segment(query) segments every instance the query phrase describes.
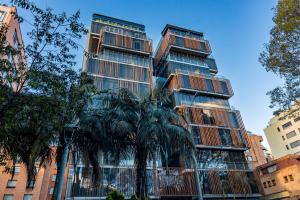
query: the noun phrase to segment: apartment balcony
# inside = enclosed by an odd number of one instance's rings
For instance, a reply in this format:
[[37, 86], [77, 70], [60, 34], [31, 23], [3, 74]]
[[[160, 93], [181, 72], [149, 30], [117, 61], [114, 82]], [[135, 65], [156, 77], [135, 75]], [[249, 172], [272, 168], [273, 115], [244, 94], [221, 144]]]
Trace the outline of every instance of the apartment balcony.
[[154, 60], [154, 65], [158, 65], [160, 61], [166, 54], [172, 50], [173, 51], [186, 54], [197, 56], [205, 58], [211, 54], [211, 49], [208, 41], [203, 39], [199, 39], [193, 38], [186, 36], [182, 36], [176, 35], [171, 32], [167, 32], [161, 40], [159, 46], [159, 48], [156, 53]]
[[181, 36], [176, 35], [171, 33], [167, 33], [169, 34], [164, 37], [169, 37], [168, 39], [169, 41], [170, 49], [174, 49], [179, 52], [193, 54], [191, 55], [207, 56], [211, 54], [211, 49], [208, 41], [206, 40], [200, 40], [198, 39]]
[[[93, 177], [92, 173], [92, 169], [85, 169], [81, 168], [76, 170], [76, 179], [69, 176], [69, 187], [67, 191], [66, 199], [75, 199], [86, 198], [101, 199], [105, 197], [107, 193], [113, 190], [118, 190], [124, 194], [125, 198], [129, 198], [135, 193], [136, 185], [136, 173], [134, 168], [121, 168], [113, 167], [111, 168], [100, 168], [101, 180], [96, 184], [92, 182]], [[204, 183], [202, 190], [204, 197], [210, 197], [214, 198], [225, 195], [235, 197], [248, 197], [260, 196], [252, 173], [241, 170], [210, 170], [199, 170], [198, 172]], [[198, 194], [195, 179], [195, 172], [193, 169], [175, 168], [157, 168], [155, 169], [148, 169], [147, 175], [148, 185], [148, 196], [151, 198], [178, 197], [176, 198], [191, 197], [196, 197]]]
[[223, 98], [228, 99], [234, 95], [231, 85], [229, 80], [219, 77], [212, 76], [201, 74], [186, 72], [178, 71], [173, 74], [170, 75], [166, 82], [165, 86], [171, 91], [175, 90], [176, 91], [181, 91], [187, 93], [193, 94], [196, 96], [202, 94], [209, 96], [214, 96]]
[[244, 125], [240, 115], [239, 111], [227, 109], [218, 108], [202, 107], [188, 107], [185, 106], [181, 107], [176, 107], [177, 112], [184, 116], [190, 126], [190, 130], [195, 144], [197, 148], [202, 149], [214, 149], [237, 150], [246, 150], [250, 145]]
[[134, 37], [134, 35], [127, 34], [124, 32], [116, 32], [104, 26], [105, 27], [102, 27], [99, 33], [91, 33], [91, 37], [94, 38], [91, 45], [91, 41], [89, 46], [93, 46], [93, 51], [99, 52], [102, 48], [114, 49], [120, 51], [146, 56], [150, 56], [152, 53], [152, 42], [149, 38]]

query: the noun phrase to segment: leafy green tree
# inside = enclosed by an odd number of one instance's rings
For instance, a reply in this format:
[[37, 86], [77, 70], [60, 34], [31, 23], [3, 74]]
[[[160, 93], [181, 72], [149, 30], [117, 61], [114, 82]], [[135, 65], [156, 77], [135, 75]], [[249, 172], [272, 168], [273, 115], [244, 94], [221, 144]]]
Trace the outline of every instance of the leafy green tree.
[[[0, 41], [0, 146], [2, 152], [2, 164], [13, 167], [15, 162], [20, 162], [26, 165], [28, 173], [28, 183], [34, 179], [36, 174], [35, 165], [37, 163], [44, 165], [46, 161], [52, 158], [53, 154], [50, 144], [58, 145], [59, 138], [62, 141], [64, 127], [78, 115], [82, 110], [89, 94], [86, 89], [91, 87], [85, 74], [80, 75], [73, 69], [75, 65], [75, 53], [78, 49], [77, 39], [80, 39], [86, 31], [83, 24], [79, 22], [79, 11], [68, 17], [66, 13], [56, 14], [51, 8], [41, 9], [31, 2], [26, 0], [11, 0], [12, 4], [23, 10], [26, 14], [26, 18], [14, 13], [15, 18], [21, 22], [25, 21], [33, 27], [28, 34], [28, 39], [24, 45], [19, 44], [17, 48], [10, 45], [6, 39], [6, 33], [7, 29], [6, 25], [1, 24]], [[30, 22], [26, 19], [30, 15]]]
[[272, 20], [275, 24], [270, 33], [271, 37], [269, 42], [266, 46], [266, 49], [260, 55], [259, 62], [265, 67], [267, 71], [271, 71], [285, 80], [284, 86], [276, 87], [276, 88], [268, 93], [271, 97], [271, 107], [277, 109], [275, 114], [291, 109], [287, 115], [293, 114], [298, 116], [300, 108], [300, 36], [300, 1], [296, 0], [279, 0], [276, 8], [275, 9], [275, 15]]

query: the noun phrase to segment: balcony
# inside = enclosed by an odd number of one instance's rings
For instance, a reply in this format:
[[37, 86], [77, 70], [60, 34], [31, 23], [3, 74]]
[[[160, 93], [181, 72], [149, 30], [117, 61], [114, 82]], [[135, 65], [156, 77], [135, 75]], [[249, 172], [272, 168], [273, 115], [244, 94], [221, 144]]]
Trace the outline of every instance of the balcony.
[[91, 33], [91, 37], [95, 40], [91, 42], [97, 42], [94, 44], [90, 44], [90, 46], [94, 45], [93, 49], [98, 53], [103, 47], [111, 49], [121, 50], [128, 53], [132, 53], [141, 55], [146, 56], [150, 56], [152, 53], [152, 42], [149, 38], [136, 37], [132, 35], [121, 32], [116, 32], [104, 26], [100, 30], [99, 34], [95, 33]]
[[182, 36], [176, 35], [171, 32], [167, 32], [161, 40], [157, 51], [154, 60], [154, 65], [158, 65], [161, 60], [166, 54], [172, 50], [176, 52], [197, 56], [205, 58], [211, 54], [211, 49], [208, 41], [207, 40], [197, 39], [186, 36]]
[[228, 99], [234, 95], [233, 91], [229, 80], [220, 77], [212, 76], [201, 74], [187, 72], [187, 73], [180, 71], [178, 71], [173, 74], [170, 75], [166, 82], [165, 86], [171, 91], [175, 90], [178, 91], [182, 91], [186, 93], [194, 94], [196, 96], [200, 95], [198, 94], [203, 94], [208, 96], [212, 96], [221, 97], [227, 99]]
[[[70, 178], [68, 184], [70, 188], [67, 189], [66, 199], [82, 198], [97, 199], [105, 198], [108, 192], [115, 190], [122, 192], [126, 198], [130, 198], [135, 192], [136, 186], [135, 182], [136, 178], [135, 168], [119, 168], [115, 167], [111, 168], [100, 168], [101, 179], [99, 183], [93, 184], [92, 180], [93, 178], [92, 169], [85, 169], [83, 168], [76, 170], [76, 179]], [[259, 195], [253, 173], [241, 170], [209, 170], [199, 170], [198, 172], [204, 183], [203, 186], [203, 190], [204, 197], [218, 198], [223, 196], [225, 191], [226, 196], [237, 197], [250, 197]], [[175, 168], [158, 168], [156, 169], [149, 169], [147, 174], [148, 186], [148, 196], [152, 198], [167, 197], [196, 197], [198, 194], [196, 187], [195, 177], [193, 169]]]
[[168, 37], [169, 41], [170, 49], [174, 49], [179, 52], [193, 54], [191, 55], [202, 56], [207, 56], [211, 54], [211, 49], [208, 41], [206, 40], [201, 40], [193, 38], [180, 36], [170, 33], [164, 37]]

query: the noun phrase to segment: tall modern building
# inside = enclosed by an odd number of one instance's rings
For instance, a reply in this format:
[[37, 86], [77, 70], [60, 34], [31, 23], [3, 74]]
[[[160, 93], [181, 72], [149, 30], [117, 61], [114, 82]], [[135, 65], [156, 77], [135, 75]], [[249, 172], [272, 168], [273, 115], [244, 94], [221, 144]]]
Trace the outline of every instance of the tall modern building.
[[[244, 153], [248, 148], [249, 144], [246, 138], [247, 133], [244, 127], [239, 111], [232, 109], [229, 103], [228, 99], [234, 95], [229, 80], [217, 76], [218, 70], [215, 60], [210, 57], [211, 52], [211, 48], [208, 41], [204, 39], [204, 33], [170, 25], [166, 25], [162, 32], [162, 38], [155, 53], [154, 62], [154, 72], [156, 76], [165, 79], [164, 85], [169, 91], [173, 100], [174, 109], [186, 117], [197, 148], [197, 158], [199, 173], [202, 180], [202, 190], [204, 194], [204, 198], [219, 199], [255, 199], [259, 197], [259, 192], [255, 182], [252, 169], [248, 165]], [[195, 198], [197, 194], [184, 194], [186, 198]]]
[[[88, 37], [87, 46], [88, 51], [85, 55], [83, 63], [83, 71], [87, 72], [93, 79], [94, 83], [98, 90], [109, 90], [116, 92], [121, 88], [125, 88], [132, 92], [138, 97], [142, 97], [146, 95], [150, 92], [152, 81], [152, 41], [147, 37], [144, 25], [119, 19], [98, 14], [93, 14], [92, 21]], [[99, 157], [99, 163], [101, 167], [99, 187], [95, 187], [90, 181], [93, 174], [83, 165], [79, 162], [75, 168], [70, 164], [67, 197], [68, 198], [84, 198], [88, 197], [92, 199], [97, 199], [104, 198], [110, 190], [116, 189], [122, 192], [128, 198], [135, 193], [135, 173], [133, 157], [122, 161], [118, 166], [114, 166], [114, 160], [108, 155], [101, 154]]]
[[274, 116], [269, 122], [267, 127], [264, 130], [266, 137], [271, 149], [273, 157], [276, 159], [289, 154], [296, 154], [300, 155], [300, 116], [294, 116], [291, 118], [288, 117], [284, 119], [280, 119], [286, 114], [282, 112], [282, 114], [278, 116]]
[[[127, 88], [140, 97], [150, 91], [153, 75], [159, 80], [164, 80], [164, 85], [170, 92], [176, 110], [187, 117], [189, 121], [189, 126], [197, 146], [198, 172], [202, 180], [202, 189], [205, 199], [257, 199], [259, 195], [251, 168], [249, 168], [243, 152], [249, 147], [245, 136], [246, 132], [238, 111], [231, 109], [228, 99], [234, 94], [228, 80], [216, 76], [218, 70], [214, 59], [210, 58], [211, 50], [208, 41], [204, 40], [202, 33], [174, 26], [167, 25], [161, 34], [163, 35], [156, 52], [153, 60], [152, 55], [152, 41], [148, 39], [143, 25], [98, 14], [94, 14], [88, 39], [87, 46], [88, 51], [83, 62], [83, 69], [94, 79], [94, 83], [99, 90], [109, 90], [116, 91], [121, 88]], [[133, 159], [126, 159], [117, 166], [113, 165], [113, 159], [106, 155], [99, 155], [100, 171], [100, 179], [97, 185], [92, 183], [93, 173], [78, 160], [76, 166], [70, 164], [67, 187], [66, 199], [103, 199], [109, 191], [115, 189], [121, 191], [128, 198], [135, 193], [135, 182], [136, 178]], [[157, 162], [155, 169], [150, 161], [147, 166], [148, 182], [148, 196], [152, 199], [195, 199], [198, 195], [194, 169], [183, 168], [179, 153], [170, 157], [168, 169], [162, 162]]]
[[110, 90], [115, 91], [121, 88], [126, 88], [139, 96], [146, 94], [150, 91], [152, 64], [152, 41], [146, 36], [145, 27], [144, 25], [139, 24], [97, 14], [93, 14], [92, 22], [90, 32], [88, 38], [88, 43], [87, 47], [89, 56], [84, 61], [83, 70], [93, 77], [95, 84], [99, 90]]

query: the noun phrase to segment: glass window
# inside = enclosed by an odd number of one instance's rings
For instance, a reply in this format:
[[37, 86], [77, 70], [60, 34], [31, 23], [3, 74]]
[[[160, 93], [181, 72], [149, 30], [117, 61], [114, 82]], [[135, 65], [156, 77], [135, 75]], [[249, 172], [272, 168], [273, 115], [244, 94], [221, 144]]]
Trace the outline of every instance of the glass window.
[[284, 180], [286, 184], [288, 181], [288, 177], [286, 176], [284, 176]]
[[134, 73], [133, 73], [134, 71], [133, 66], [126, 65], [122, 64], [120, 64], [119, 71], [119, 77], [122, 78], [132, 80], [134, 79]]
[[282, 139], [285, 140], [285, 138], [286, 137], [282, 136]]
[[107, 89], [115, 91], [117, 88], [118, 90], [118, 81], [115, 79], [103, 78], [103, 89]]
[[13, 35], [13, 42], [16, 49], [17, 47], [17, 50], [19, 46], [18, 37], [16, 29]]
[[141, 46], [142, 41], [140, 40], [133, 39], [133, 48], [136, 50], [141, 50], [141, 48], [142, 44]]
[[176, 37], [175, 35], [175, 45], [182, 47], [184, 47], [184, 38], [180, 37]]
[[290, 143], [291, 148], [295, 148], [299, 146], [300, 146], [300, 140], [297, 140], [297, 141]]
[[295, 118], [294, 121], [295, 122], [296, 122], [300, 121], [300, 116], [299, 116]]
[[184, 75], [180, 76], [182, 77], [183, 88], [189, 88], [187, 89], [191, 88], [189, 77], [190, 76]]
[[272, 173], [276, 171], [277, 171], [277, 165], [274, 165], [267, 168], [268, 173]]
[[24, 194], [23, 200], [32, 200], [32, 194]]
[[271, 187], [272, 186], [270, 181], [267, 181], [269, 187]]
[[242, 131], [238, 131], [240, 140], [242, 141], [244, 147], [245, 145], [246, 147], [246, 143], [247, 144], [243, 134]]
[[289, 150], [289, 146], [287, 145], [286, 144], [286, 149]]
[[200, 42], [200, 50], [203, 51], [207, 51], [206, 47], [205, 42]]
[[286, 134], [287, 139], [291, 138], [297, 135], [295, 131], [292, 131]]
[[266, 182], [263, 182], [264, 188], [267, 188], [267, 186]]
[[33, 179], [31, 182], [30, 180], [29, 184], [28, 182], [26, 187], [29, 188], [34, 188], [35, 182]]
[[283, 130], [284, 129], [288, 128], [288, 127], [292, 126], [292, 123], [290, 122], [288, 122], [282, 125]]
[[203, 110], [203, 123], [205, 124], [214, 125], [215, 124], [215, 120], [214, 119], [211, 115], [210, 110]]
[[289, 178], [290, 181], [294, 181], [294, 179], [292, 175], [290, 173]]
[[[14, 173], [20, 173], [21, 169], [21, 167], [19, 166], [15, 166], [14, 171]], [[12, 169], [13, 171], [13, 168]]]
[[52, 181], [56, 181], [56, 176], [58, 175], [55, 174], [53, 175], [52, 176]]
[[0, 22], [4, 21], [5, 15], [6, 17], [6, 12], [4, 11], [0, 11]]
[[110, 33], [105, 33], [104, 36], [104, 43], [110, 45], [116, 45], [115, 39], [115, 35]]
[[229, 117], [231, 124], [234, 128], [239, 128], [239, 126], [236, 115], [234, 112], [228, 112]]
[[3, 199], [4, 200], [13, 200], [13, 194], [4, 194]]
[[7, 183], [7, 188], [15, 188], [16, 186], [17, 181], [15, 180], [8, 180]]
[[229, 91], [227, 85], [225, 81], [220, 81], [220, 83], [222, 90], [223, 94], [229, 95]]
[[54, 193], [54, 189], [55, 188], [51, 187], [49, 193], [50, 194], [52, 195]]
[[227, 146], [232, 146], [233, 142], [232, 144], [232, 139], [230, 134], [230, 130], [226, 129], [218, 129], [220, 138], [221, 140], [222, 145]]
[[280, 132], [280, 128], [278, 127], [277, 126], [277, 131]]
[[205, 79], [206, 84], [207, 88], [207, 91], [212, 92], [214, 92], [213, 83], [212, 85], [212, 80], [210, 79]]
[[191, 126], [191, 130], [193, 137], [195, 145], [197, 145], [201, 144], [201, 141], [200, 130], [198, 126]]
[[271, 185], [276, 186], [276, 182], [273, 178], [272, 183], [273, 184]]

